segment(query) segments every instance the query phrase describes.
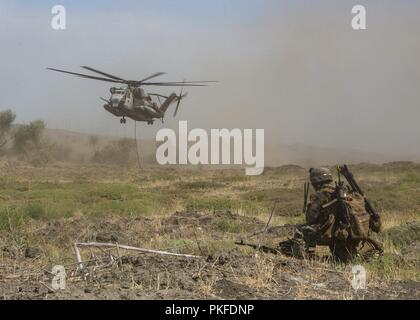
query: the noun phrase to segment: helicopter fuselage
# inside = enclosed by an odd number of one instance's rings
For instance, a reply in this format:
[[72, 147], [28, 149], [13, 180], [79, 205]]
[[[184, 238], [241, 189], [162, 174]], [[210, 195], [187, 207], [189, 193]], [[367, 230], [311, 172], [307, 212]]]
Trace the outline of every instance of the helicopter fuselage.
[[[158, 106], [144, 90], [140, 87], [130, 88], [132, 87], [124, 88], [113, 88], [110, 89], [111, 95], [109, 103], [104, 105], [105, 110], [118, 117], [127, 117], [137, 121], [143, 121], [152, 124], [155, 119], [162, 118], [165, 112], [158, 107]], [[126, 121], [122, 121], [123, 124]]]

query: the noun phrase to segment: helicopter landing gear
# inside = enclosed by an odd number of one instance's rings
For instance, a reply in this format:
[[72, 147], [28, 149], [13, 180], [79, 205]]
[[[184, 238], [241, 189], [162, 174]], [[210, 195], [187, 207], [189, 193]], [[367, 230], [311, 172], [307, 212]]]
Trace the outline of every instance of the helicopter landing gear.
[[126, 122], [126, 120], [123, 116], [120, 120], [121, 125], [122, 124], [125, 124]]
[[148, 121], [147, 124], [149, 125], [153, 125], [154, 121]]

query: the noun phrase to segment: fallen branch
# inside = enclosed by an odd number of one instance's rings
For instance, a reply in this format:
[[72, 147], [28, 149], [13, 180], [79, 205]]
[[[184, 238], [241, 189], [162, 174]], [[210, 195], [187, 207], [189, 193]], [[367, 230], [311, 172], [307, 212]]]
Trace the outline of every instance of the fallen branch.
[[312, 270], [316, 270], [330, 272], [335, 273], [346, 274], [346, 272], [338, 270], [328, 269], [329, 268], [313, 267], [307, 267]]
[[262, 236], [260, 237], [257, 250], [259, 250], [260, 246], [261, 246], [261, 242], [262, 238], [266, 235], [268, 229], [274, 213], [278, 202], [278, 200], [277, 199], [274, 203], [274, 205], [269, 217], [269, 218], [265, 227], [262, 231]]
[[41, 281], [39, 283], [46, 287], [49, 291], [51, 293], [55, 292], [56, 291], [45, 283]]
[[182, 257], [189, 258], [202, 258], [201, 256], [197, 256], [193, 255], [175, 253], [164, 251], [149, 249], [134, 247], [130, 246], [111, 243], [106, 243], [91, 242], [87, 243], [74, 243], [73, 247], [75, 251], [77, 262], [80, 268], [83, 269], [83, 263], [81, 257], [79, 248], [84, 247], [96, 247], [100, 248], [101, 247], [116, 248], [117, 250], [122, 249], [135, 251], [165, 255]]
[[78, 246], [78, 244], [76, 243], [74, 243], [73, 247], [75, 251], [76, 257], [76, 259], [78, 263], [80, 269], [83, 269], [83, 265], [80, 252]]

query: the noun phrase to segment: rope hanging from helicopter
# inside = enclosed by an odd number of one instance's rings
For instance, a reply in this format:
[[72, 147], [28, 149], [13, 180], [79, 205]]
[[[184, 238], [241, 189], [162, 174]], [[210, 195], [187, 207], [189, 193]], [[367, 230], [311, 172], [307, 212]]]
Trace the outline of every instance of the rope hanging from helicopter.
[[[139, 150], [139, 148], [137, 138], [137, 132], [136, 128], [137, 126], [137, 122], [138, 121], [134, 120], [134, 139], [136, 146], [137, 160], [139, 169], [142, 169], [141, 156]], [[141, 142], [140, 140], [139, 142]]]

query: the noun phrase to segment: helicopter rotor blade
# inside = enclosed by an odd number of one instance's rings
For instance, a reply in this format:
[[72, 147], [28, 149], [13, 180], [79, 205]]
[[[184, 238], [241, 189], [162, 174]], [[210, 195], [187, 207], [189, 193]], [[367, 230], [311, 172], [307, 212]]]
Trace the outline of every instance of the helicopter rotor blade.
[[82, 66], [80, 67], [90, 71], [97, 73], [112, 79], [117, 80], [126, 81], [125, 79], [112, 75], [96, 69], [86, 66]]
[[184, 84], [181, 88], [180, 94], [179, 94], [177, 103], [174, 113], [173, 117], [176, 117], [180, 104], [181, 101], [185, 95], [183, 95], [184, 86]]
[[84, 74], [67, 71], [48, 67], [47, 69], [50, 70], [65, 73], [74, 75], [79, 76], [83, 78], [91, 79], [96, 80], [109, 82], [116, 83], [126, 83], [123, 81], [119, 81], [106, 78], [98, 77]]
[[175, 81], [165, 82], [168, 83], [178, 84], [199, 83], [217, 83], [220, 81], [212, 80], [210, 81], [177, 81], [173, 82]]
[[[169, 81], [165, 82], [152, 82], [155, 84], [178, 84], [182, 85], [191, 84], [204, 84], [213, 83], [217, 83], [220, 81]], [[144, 83], [147, 84], [149, 83]]]
[[139, 85], [158, 86], [179, 86], [177, 87], [189, 86], [204, 87], [209, 86], [205, 84], [185, 83], [186, 84], [178, 83], [142, 83]]
[[175, 87], [178, 86], [182, 87], [186, 86], [193, 87], [201, 87], [208, 86], [208, 83], [214, 83], [219, 81], [195, 81], [173, 82], [143, 82], [149, 79], [165, 74], [166, 73], [160, 72], [156, 73], [140, 81], [132, 80], [127, 80], [101, 71], [87, 66], [81, 66], [85, 69], [106, 76], [107, 78], [90, 75], [68, 71], [60, 69], [53, 68], [47, 67], [48, 70], [69, 74], [77, 76], [88, 79], [96, 80], [114, 83], [121, 83], [125, 84], [129, 86], [165, 86], [169, 87], [171, 86]]
[[151, 75], [137, 82], [143, 83], [141, 82], [143, 82], [159, 76], [166, 74], [165, 72], [158, 72], [156, 73]]
[[175, 81], [171, 81], [167, 82], [144, 82], [139, 85], [159, 86], [182, 86], [180, 87], [189, 86], [208, 86], [209, 83], [216, 83], [219, 81], [181, 81], [183, 82]]

